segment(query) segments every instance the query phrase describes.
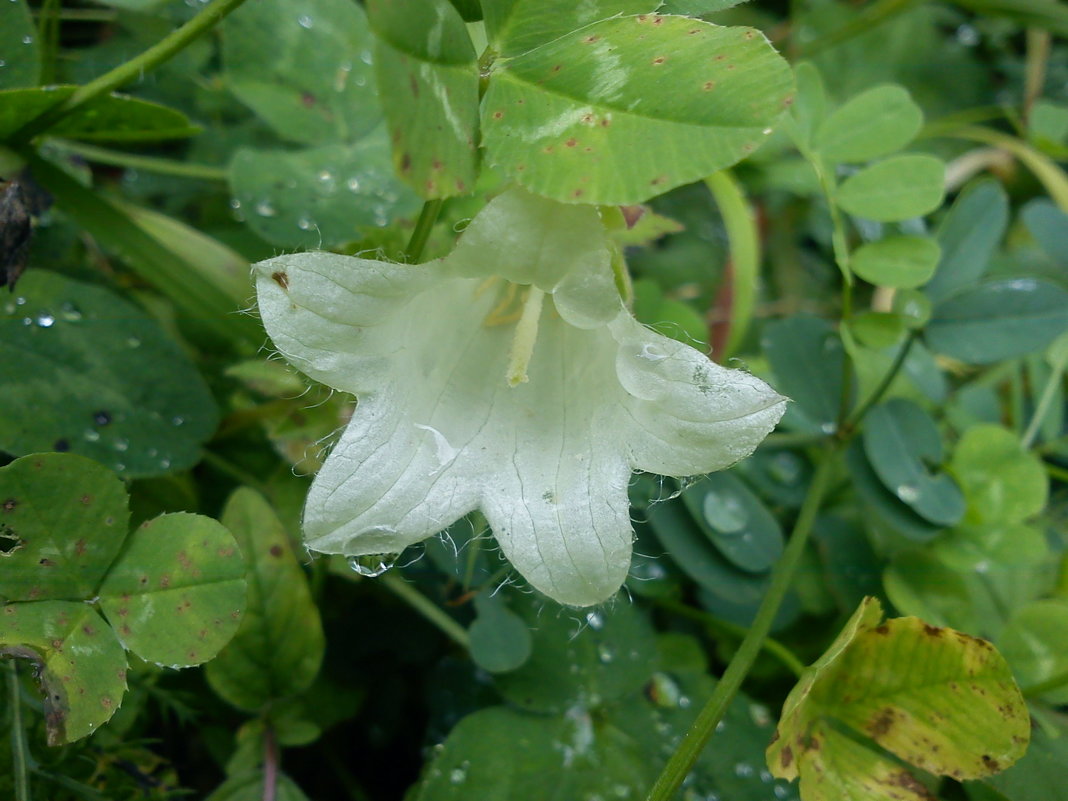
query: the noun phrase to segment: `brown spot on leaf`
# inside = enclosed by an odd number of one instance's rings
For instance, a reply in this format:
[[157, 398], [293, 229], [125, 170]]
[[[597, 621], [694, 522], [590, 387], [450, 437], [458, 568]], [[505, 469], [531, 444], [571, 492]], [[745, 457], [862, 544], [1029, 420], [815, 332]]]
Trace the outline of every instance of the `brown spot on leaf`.
[[409, 83], [410, 91], [415, 98], [419, 97], [420, 91], [420, 87], [415, 75], [412, 74], [408, 77], [410, 78]]
[[425, 183], [425, 188], [428, 193], [434, 193], [436, 190], [436, 182], [433, 180], [427, 180]]
[[160, 587], [164, 589], [169, 588], [171, 579], [169, 575], [165, 574], [160, 577]]
[[52, 560], [47, 558], [41, 558], [39, 561], [39, 565], [43, 567], [52, 567], [57, 564]]
[[939, 637], [943, 634], [944, 630], [940, 627], [934, 626], [928, 624], [924, 624], [924, 631], [926, 635], [933, 637]]
[[1001, 769], [998, 761], [987, 754], [982, 754], [981, 760], [985, 768], [995, 773]]
[[601, 36], [595, 35], [591, 35], [581, 39], [582, 43], [587, 44], [591, 44], [599, 40]]
[[553, 145], [546, 145], [543, 149], [543, 153], [549, 154], [553, 153], [555, 149]]
[[881, 624], [881, 625], [873, 629], [874, 632], [881, 635], [885, 635], [889, 634], [889, 626], [886, 624]]
[[13, 498], [9, 498], [3, 502], [3, 508], [4, 512], [10, 512], [14, 511], [18, 504], [17, 500]]
[[91, 625], [87, 624], [82, 628], [83, 633], [88, 636], [92, 636], [96, 633], [94, 628]]
[[572, 148], [576, 146], [578, 143], [574, 137], [570, 138], [564, 143], [566, 147]]
[[492, 116], [494, 120], [498, 120], [502, 119], [504, 115], [502, 111], [499, 110], [494, 112]]
[[[891, 773], [887, 778], [887, 783], [899, 787], [908, 791], [915, 797], [926, 799], [934, 799], [926, 787], [907, 771], [902, 770]], [[894, 795], [890, 797], [898, 798]]]
[[109, 696], [102, 696], [100, 701], [101, 705], [104, 709], [109, 710], [112, 708], [114, 702], [112, 700]]
[[702, 87], [704, 91], [712, 91], [716, 86], [716, 81], [710, 80], [704, 83]]
[[301, 103], [306, 108], [310, 108], [314, 107], [316, 103], [316, 99], [315, 95], [307, 91], [301, 92]]
[[405, 152], [401, 154], [400, 161], [400, 168], [402, 172], [406, 172], [410, 170], [412, 162], [410, 153]]
[[747, 40], [752, 40], [755, 35], [754, 31], [748, 30], [744, 33], [743, 38]]
[[277, 271], [272, 274], [271, 278], [284, 290], [288, 290], [288, 275], [283, 271]]
[[62, 652], [63, 648], [63, 644], [62, 640], [57, 638], [52, 640], [51, 644], [54, 649], [59, 652]]
[[866, 725], [866, 729], [869, 734], [876, 738], [883, 736], [893, 727], [895, 716], [894, 709], [887, 707], [878, 712], [875, 718]]
[[443, 168], [443, 162], [437, 158], [433, 158], [431, 164], [431, 168], [436, 171], [441, 171]]
[[131, 628], [127, 624], [123, 624], [120, 628], [120, 633], [125, 636], [129, 636], [132, 632]]
[[788, 745], [783, 747], [780, 753], [780, 763], [784, 769], [788, 768], [793, 762], [793, 752], [790, 746]]
[[85, 555], [87, 548], [86, 539], [82, 538], [76, 541], [74, 550], [76, 555]]
[[277, 544], [271, 546], [269, 552], [273, 557], [280, 558], [283, 554], [283, 550], [281, 546]]
[[584, 193], [584, 189], [579, 188], [574, 190], [569, 195], [573, 198], [580, 198]]
[[557, 73], [562, 69], [562, 65], [558, 64], [554, 65], [552, 69], [552, 73]]

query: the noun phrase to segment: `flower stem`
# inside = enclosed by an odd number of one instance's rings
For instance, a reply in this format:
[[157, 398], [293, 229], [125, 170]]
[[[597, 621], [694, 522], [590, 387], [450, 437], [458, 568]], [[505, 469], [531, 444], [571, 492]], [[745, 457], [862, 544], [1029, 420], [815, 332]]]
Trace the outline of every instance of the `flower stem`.
[[12, 136], [9, 145], [25, 144], [94, 99], [111, 92], [141, 76], [173, 57], [246, 1], [244, 0], [215, 0], [188, 22], [139, 55], [79, 88], [67, 98], [26, 123]]
[[414, 263], [419, 261], [434, 225], [438, 217], [444, 201], [439, 198], [425, 201], [415, 227], [403, 255], [406, 262]]
[[862, 420], [865, 415], [883, 396], [901, 369], [913, 344], [917, 337], [917, 333], [912, 331], [895, 356], [894, 360], [879, 384], [871, 394], [861, 405], [857, 407], [849, 418], [846, 424], [847, 429], [854, 427]]
[[91, 162], [166, 175], [212, 181], [227, 182], [229, 173], [224, 168], [208, 165], [189, 163], [168, 159], [127, 153], [99, 147], [92, 145], [62, 140], [51, 140], [50, 145], [80, 156]]
[[375, 579], [433, 624], [447, 636], [463, 648], [468, 649], [470, 645], [468, 633], [463, 627], [412, 586], [401, 578], [395, 575], [386, 574]]
[[786, 549], [775, 567], [769, 588], [760, 606], [754, 621], [715, 689], [677, 749], [667, 763], [648, 796], [646, 801], [670, 801], [678, 790], [721, 720], [761, 650], [780, 606], [790, 586], [822, 502], [831, 482], [838, 447], [830, 446], [824, 453], [806, 496]]
[[31, 801], [29, 781], [29, 765], [30, 761], [22, 716], [21, 695], [18, 674], [17, 660], [10, 657], [7, 661], [7, 673], [11, 714], [11, 727], [10, 736], [12, 752], [14, 787], [14, 801]]

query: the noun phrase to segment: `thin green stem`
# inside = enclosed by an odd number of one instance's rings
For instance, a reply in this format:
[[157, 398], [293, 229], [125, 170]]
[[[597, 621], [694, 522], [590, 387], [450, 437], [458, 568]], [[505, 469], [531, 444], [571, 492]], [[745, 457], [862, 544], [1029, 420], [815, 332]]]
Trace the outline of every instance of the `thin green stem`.
[[[748, 632], [747, 628], [716, 617], [710, 614], [669, 598], [654, 599], [656, 605], [679, 616], [694, 620], [717, 634], [726, 635], [742, 641]], [[775, 639], [767, 637], [760, 646], [763, 650], [775, 658], [796, 676], [800, 676], [806, 666], [791, 650]]]
[[1048, 462], [1044, 462], [1045, 469], [1048, 475], [1055, 479], [1068, 484], [1068, 469], [1063, 468]]
[[1066, 364], [1063, 360], [1054, 364], [1027, 429], [1021, 440], [1021, 445], [1024, 450], [1030, 449], [1037, 435], [1042, 423], [1049, 411], [1064, 374]]
[[458, 623], [406, 581], [398, 576], [389, 574], [385, 574], [375, 579], [383, 585], [439, 629], [447, 636], [463, 648], [468, 649], [470, 645], [470, 641], [467, 631]]
[[892, 363], [878, 385], [872, 392], [856, 409], [848, 419], [845, 428], [851, 428], [856, 426], [873, 406], [878, 403], [889, 388], [904, 364], [913, 344], [917, 337], [917, 332], [910, 332], [909, 336], [899, 349]]
[[172, 58], [246, 1], [244, 0], [215, 0], [194, 17], [143, 53], [77, 89], [73, 94], [24, 124], [9, 140], [10, 145], [25, 144], [94, 99], [107, 94], [136, 79]]
[[189, 163], [156, 157], [132, 154], [91, 145], [63, 140], [51, 140], [49, 144], [67, 152], [78, 155], [91, 162], [166, 175], [195, 179], [223, 182], [228, 181], [228, 172], [223, 168], [207, 165]]
[[11, 708], [11, 728], [10, 735], [12, 754], [15, 801], [31, 801], [29, 778], [30, 760], [22, 715], [21, 693], [18, 672], [17, 660], [9, 657], [7, 667], [9, 701]]
[[425, 201], [408, 244], [404, 252], [404, 260], [410, 263], [417, 263], [421, 257], [434, 225], [438, 217], [444, 201], [439, 198]]
[[663, 770], [648, 796], [646, 801], [670, 801], [675, 795], [726, 712], [761, 650], [784, 598], [792, 582], [817, 514], [830, 485], [838, 449], [831, 445], [823, 455], [798, 516], [789, 543], [774, 569], [769, 589], [763, 599], [753, 623], [712, 694]]

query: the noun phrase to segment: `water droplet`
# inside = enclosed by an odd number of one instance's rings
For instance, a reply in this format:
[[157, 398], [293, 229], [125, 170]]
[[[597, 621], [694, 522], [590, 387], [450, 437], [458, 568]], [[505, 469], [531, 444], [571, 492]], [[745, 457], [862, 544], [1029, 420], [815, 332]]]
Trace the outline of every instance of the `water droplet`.
[[119, 438], [114, 443], [114, 447], [116, 451], [123, 452], [127, 451], [129, 446], [129, 441], [124, 438]]
[[300, 230], [308, 231], [313, 229], [316, 227], [316, 223], [308, 217], [304, 216], [298, 220], [297, 225]]
[[27, 300], [25, 297], [20, 296], [16, 298], [15, 302], [17, 306], [21, 306], [26, 304]]
[[773, 792], [776, 798], [781, 799], [785, 799], [789, 792], [786, 786], [780, 784], [773, 787]]
[[598, 645], [597, 651], [598, 659], [602, 664], [607, 664], [613, 661], [615, 657], [615, 654], [612, 648], [606, 643], [602, 643]]
[[36, 321], [37, 325], [42, 328], [49, 328], [53, 326], [55, 322], [55, 318], [51, 313], [43, 312], [37, 316]]
[[138, 348], [141, 344], [141, 340], [137, 337], [132, 336], [126, 339], [127, 346], [131, 348]]
[[586, 614], [586, 621], [590, 628], [597, 632], [602, 629], [604, 625], [604, 618], [599, 612], [591, 611]]
[[298, 23], [302, 28], [307, 29], [312, 29], [314, 22], [311, 16], [305, 14], [298, 17]]
[[182, 416], [174, 416], [171, 421], [174, 426], [180, 426], [184, 424], [185, 420]]
[[231, 198], [229, 202], [230, 208], [234, 210], [237, 210], [241, 208], [242, 204], [240, 200], [236, 198]]
[[916, 502], [920, 496], [920, 492], [917, 486], [909, 484], [903, 484], [897, 487], [895, 491], [900, 500], [908, 504]]
[[267, 199], [263, 199], [258, 202], [255, 207], [255, 212], [262, 217], [273, 217], [277, 215], [277, 212], [272, 203]]
[[734, 772], [738, 777], [745, 778], [752, 776], [754, 774], [754, 770], [753, 766], [745, 762], [740, 762], [735, 765]]
[[83, 315], [80, 309], [72, 303], [68, 302], [62, 303], [60, 315], [62, 319], [68, 322], [74, 322], [82, 319]]
[[89, 429], [84, 432], [84, 439], [90, 442], [97, 442], [100, 438], [100, 434], [96, 430]]
[[761, 769], [759, 776], [760, 780], [765, 783], [769, 783], [773, 781], [773, 777], [771, 773], [766, 769]]
[[122, 463], [116, 463], [115, 466], [115, 470], [120, 472], [125, 470], [126, 466]]
[[373, 60], [373, 56], [371, 50], [367, 49], [360, 52], [360, 59], [363, 63], [368, 65], [372, 64]]
[[29, 45], [33, 43], [33, 37], [30, 35], [26, 35], [22, 37], [22, 43], [25, 45]]
[[741, 533], [745, 528], [748, 522], [748, 512], [742, 502], [734, 494], [722, 494], [715, 492], [708, 492], [704, 499], [702, 509], [707, 522], [721, 534], [733, 535]]
[[802, 474], [802, 461], [795, 453], [788, 451], [781, 451], [772, 458], [769, 468], [769, 472], [774, 479], [783, 484], [796, 484]]
[[836, 423], [831, 422], [825, 422], [820, 425], [820, 430], [825, 434], [830, 435], [835, 433], [837, 429]]
[[396, 562], [397, 554], [372, 554], [352, 557], [348, 561], [350, 568], [361, 576], [371, 578], [379, 576], [391, 569]]
[[360, 188], [360, 183], [357, 177], [353, 176], [348, 179], [346, 183], [346, 187], [352, 192], [358, 192]]
[[171, 464], [171, 460], [165, 458], [161, 460], [159, 464], [161, 469], [165, 470], [170, 468]]
[[462, 783], [466, 780], [470, 763], [466, 759], [460, 766], [452, 770], [449, 775], [450, 783], [457, 785]]
[[2, 59], [0, 59], [0, 68], [5, 67], [6, 65], [6, 61]]
[[763, 129], [762, 134], [765, 135], [769, 135], [773, 132], [772, 128], [768, 127], [768, 128]]
[[29, 317], [24, 317], [22, 320], [22, 324], [25, 326], [29, 326], [33, 324], [33, 319]]
[[980, 35], [977, 29], [969, 24], [962, 24], [957, 29], [955, 35], [958, 42], [965, 47], [974, 47], [980, 42]]
[[334, 175], [331, 171], [325, 169], [318, 172], [317, 179], [319, 186], [319, 191], [323, 194], [329, 195], [336, 191], [336, 179]]

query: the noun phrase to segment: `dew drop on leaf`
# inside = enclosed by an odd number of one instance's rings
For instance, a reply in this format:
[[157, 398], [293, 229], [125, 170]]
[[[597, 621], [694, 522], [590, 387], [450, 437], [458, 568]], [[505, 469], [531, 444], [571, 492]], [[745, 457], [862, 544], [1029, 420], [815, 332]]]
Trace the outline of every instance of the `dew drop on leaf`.
[[710, 525], [722, 534], [732, 535], [742, 532], [748, 523], [748, 513], [741, 502], [733, 495], [723, 495], [713, 492], [708, 492], [705, 497], [703, 503], [703, 509], [704, 515]]

